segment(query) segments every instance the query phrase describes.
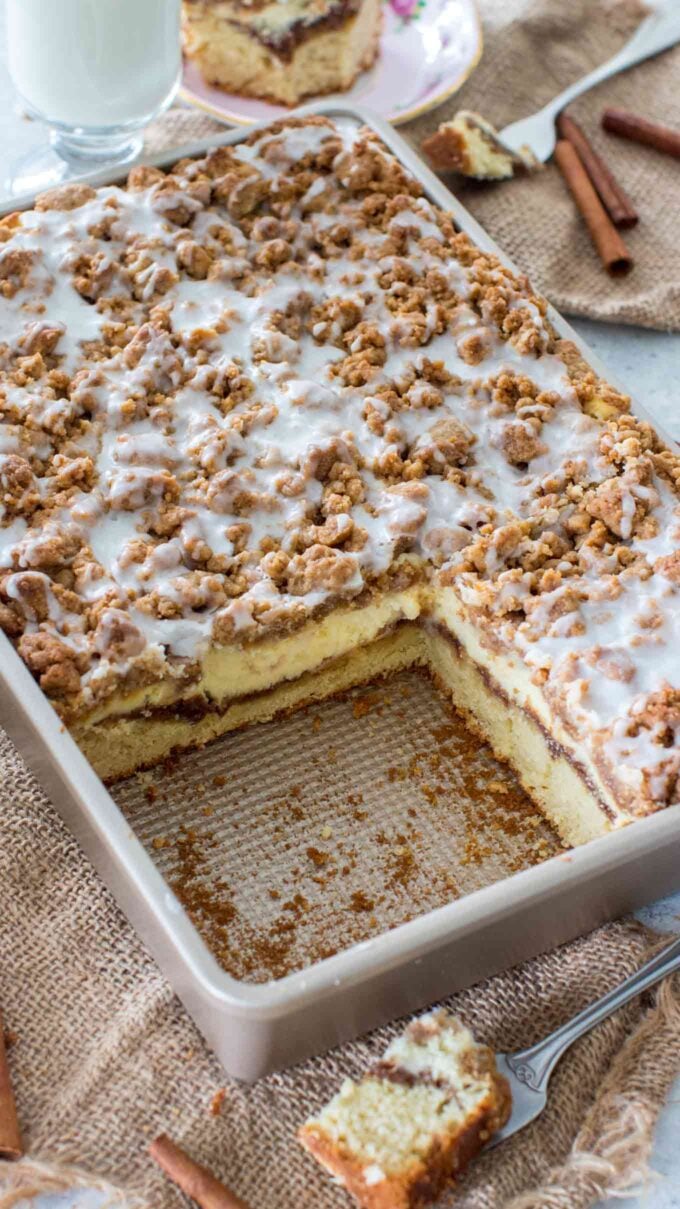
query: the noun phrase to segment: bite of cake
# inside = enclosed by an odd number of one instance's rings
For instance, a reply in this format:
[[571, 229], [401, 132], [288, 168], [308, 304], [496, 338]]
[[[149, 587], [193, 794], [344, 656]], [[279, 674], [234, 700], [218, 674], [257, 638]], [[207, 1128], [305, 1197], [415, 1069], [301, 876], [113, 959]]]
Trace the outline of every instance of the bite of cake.
[[438, 171], [451, 172], [481, 180], [499, 180], [511, 178], [518, 170], [531, 171], [541, 166], [528, 147], [515, 152], [505, 144], [495, 128], [478, 113], [461, 110], [450, 120], [441, 123], [436, 131], [422, 142], [422, 149]]
[[198, 67], [206, 82], [229, 92], [293, 106], [305, 98], [349, 89], [360, 72], [370, 67], [377, 56], [382, 18], [382, 0], [211, 0], [183, 0], [183, 38], [185, 55]]
[[506, 1080], [497, 1072], [493, 1051], [476, 1042], [471, 1032], [443, 1009], [416, 1018], [358, 1082], [347, 1079], [334, 1099], [301, 1127], [299, 1138], [305, 1148], [352, 1194], [363, 1209], [419, 1209], [437, 1197], [455, 1179], [496, 1131], [508, 1121], [511, 1108], [510, 1090]]

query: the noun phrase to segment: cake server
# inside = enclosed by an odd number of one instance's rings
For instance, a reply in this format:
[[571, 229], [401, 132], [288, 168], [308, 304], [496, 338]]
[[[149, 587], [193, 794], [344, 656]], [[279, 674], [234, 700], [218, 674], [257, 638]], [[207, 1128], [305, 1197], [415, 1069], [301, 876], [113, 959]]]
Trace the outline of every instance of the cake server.
[[510, 150], [517, 153], [527, 146], [541, 162], [546, 162], [554, 152], [556, 141], [555, 118], [570, 102], [596, 85], [626, 69], [680, 42], [680, 7], [675, 0], [664, 0], [640, 25], [631, 38], [617, 54], [570, 86], [534, 115], [512, 123], [499, 132], [498, 139]]
[[496, 1055], [497, 1070], [507, 1078], [512, 1095], [512, 1111], [508, 1122], [488, 1143], [486, 1149], [496, 1146], [532, 1122], [543, 1110], [546, 1104], [549, 1080], [556, 1065], [572, 1043], [631, 1000], [669, 975], [680, 970], [680, 936], [665, 947], [616, 987], [581, 1011], [547, 1037], [527, 1049], [510, 1054]]

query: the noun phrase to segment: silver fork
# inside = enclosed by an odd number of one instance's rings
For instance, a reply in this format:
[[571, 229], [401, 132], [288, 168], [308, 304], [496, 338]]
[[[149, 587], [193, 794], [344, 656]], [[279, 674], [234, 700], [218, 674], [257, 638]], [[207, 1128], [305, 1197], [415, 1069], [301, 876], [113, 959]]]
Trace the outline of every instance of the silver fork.
[[517, 152], [527, 145], [540, 161], [546, 162], [554, 152], [556, 140], [555, 121], [558, 114], [573, 100], [597, 84], [631, 66], [675, 44], [680, 41], [680, 4], [675, 0], [666, 0], [656, 6], [655, 11], [643, 21], [626, 45], [612, 58], [569, 87], [534, 115], [510, 124], [499, 132], [499, 139], [511, 150]]
[[633, 998], [674, 972], [680, 970], [680, 937], [664, 948], [618, 986], [590, 1005], [550, 1035], [530, 1048], [510, 1054], [496, 1055], [497, 1068], [508, 1079], [512, 1095], [512, 1112], [507, 1124], [487, 1143], [486, 1150], [494, 1147], [525, 1127], [541, 1113], [546, 1104], [548, 1084], [555, 1066], [572, 1043]]

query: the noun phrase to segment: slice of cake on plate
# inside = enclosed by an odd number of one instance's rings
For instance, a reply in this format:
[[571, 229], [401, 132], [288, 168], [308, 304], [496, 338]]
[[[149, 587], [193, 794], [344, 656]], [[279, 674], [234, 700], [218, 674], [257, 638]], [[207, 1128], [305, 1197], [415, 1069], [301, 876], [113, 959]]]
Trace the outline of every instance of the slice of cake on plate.
[[511, 1100], [507, 1081], [497, 1072], [493, 1051], [476, 1042], [471, 1032], [454, 1017], [442, 1010], [416, 1018], [388, 1048], [382, 1059], [357, 1082], [347, 1079], [334, 1099], [300, 1129], [301, 1144], [356, 1198], [363, 1209], [421, 1209], [452, 1182], [510, 1116]]
[[251, 0], [184, 0], [183, 31], [185, 55], [198, 67], [207, 83], [218, 86], [229, 92], [293, 106], [306, 97], [347, 90], [361, 71], [371, 66], [377, 54], [382, 19], [381, 0]]

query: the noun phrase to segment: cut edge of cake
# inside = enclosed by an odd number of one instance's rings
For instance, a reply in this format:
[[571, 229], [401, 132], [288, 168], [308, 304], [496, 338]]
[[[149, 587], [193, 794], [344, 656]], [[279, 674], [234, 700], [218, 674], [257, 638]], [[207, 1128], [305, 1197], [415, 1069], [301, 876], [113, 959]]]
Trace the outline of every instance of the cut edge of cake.
[[511, 178], [517, 170], [535, 171], [540, 165], [529, 148], [522, 148], [517, 152], [506, 145], [493, 125], [480, 115], [471, 111], [461, 110], [453, 118], [440, 124], [436, 131], [423, 141], [422, 149], [437, 171], [451, 172], [481, 180], [499, 180]]

